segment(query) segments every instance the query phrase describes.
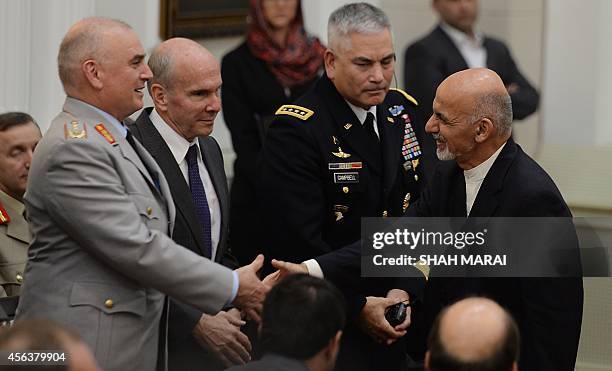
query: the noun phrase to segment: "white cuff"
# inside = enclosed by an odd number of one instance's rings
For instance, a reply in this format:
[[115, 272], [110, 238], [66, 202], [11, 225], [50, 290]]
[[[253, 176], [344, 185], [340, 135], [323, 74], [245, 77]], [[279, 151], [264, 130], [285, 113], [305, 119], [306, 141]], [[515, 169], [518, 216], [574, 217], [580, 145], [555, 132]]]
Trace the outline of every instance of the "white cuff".
[[318, 262], [314, 259], [313, 259], [308, 260], [303, 262], [307, 267], [309, 275], [319, 278], [324, 278], [324, 275], [322, 270]]

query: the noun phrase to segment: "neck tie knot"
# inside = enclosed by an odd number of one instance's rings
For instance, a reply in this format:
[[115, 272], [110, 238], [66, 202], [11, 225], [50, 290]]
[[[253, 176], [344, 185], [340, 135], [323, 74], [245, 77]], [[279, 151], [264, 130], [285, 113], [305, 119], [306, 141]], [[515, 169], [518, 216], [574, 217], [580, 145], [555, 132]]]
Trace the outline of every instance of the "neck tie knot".
[[368, 111], [367, 114], [366, 118], [363, 124], [364, 128], [369, 136], [377, 142], [379, 140], [374, 128], [374, 115], [373, 113]]
[[186, 160], [189, 167], [193, 167], [195, 164], [197, 167], [197, 150], [198, 146], [194, 144], [190, 146], [186, 155]]

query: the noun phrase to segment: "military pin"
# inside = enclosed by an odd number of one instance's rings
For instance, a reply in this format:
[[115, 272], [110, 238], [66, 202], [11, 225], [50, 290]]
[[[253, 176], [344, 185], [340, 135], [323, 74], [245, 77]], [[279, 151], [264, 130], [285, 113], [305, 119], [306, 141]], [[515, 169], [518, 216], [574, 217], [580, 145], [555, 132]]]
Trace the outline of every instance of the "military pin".
[[332, 152], [333, 155], [340, 158], [347, 158], [351, 156], [351, 154], [346, 153], [340, 148], [342, 147], [338, 147], [338, 152]]
[[348, 194], [349, 192], [349, 187], [343, 187], [342, 189], [343, 193]]
[[391, 123], [394, 123], [395, 122], [393, 118], [390, 117], [386, 117], [387, 121]]
[[420, 160], [418, 159], [413, 159], [412, 161], [413, 169], [416, 171], [418, 164], [419, 166], [419, 162]]
[[344, 126], [345, 130], [349, 130], [352, 126], [352, 124], [350, 123], [346, 123]]
[[403, 165], [403, 166], [406, 172], [407, 171], [408, 171], [412, 169], [412, 164], [410, 160], [406, 161]]
[[411, 197], [411, 193], [407, 193], [405, 197], [404, 198], [402, 207], [402, 211], [405, 212], [409, 206]]
[[334, 211], [336, 219], [335, 220], [336, 222], [340, 221], [344, 217], [342, 212], [338, 211]]
[[415, 181], [418, 181], [419, 179], [418, 175], [415, 174], [414, 177]]
[[387, 218], [388, 216], [388, 211], [386, 210], [384, 210], [382, 214], [383, 219], [384, 218]]

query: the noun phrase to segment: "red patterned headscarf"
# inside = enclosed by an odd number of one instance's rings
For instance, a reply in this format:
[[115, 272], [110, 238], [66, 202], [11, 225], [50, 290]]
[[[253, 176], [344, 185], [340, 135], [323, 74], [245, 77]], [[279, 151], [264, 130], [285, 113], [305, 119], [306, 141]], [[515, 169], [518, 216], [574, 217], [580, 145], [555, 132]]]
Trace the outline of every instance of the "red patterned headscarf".
[[257, 58], [265, 61], [268, 67], [283, 87], [291, 87], [311, 81], [318, 73], [323, 63], [323, 56], [325, 48], [316, 37], [308, 35], [304, 29], [301, 5], [299, 0], [295, 18], [290, 24], [285, 48], [277, 44], [270, 35], [270, 27], [264, 19], [261, 0], [250, 0], [250, 22], [247, 34], [247, 43], [252, 54]]

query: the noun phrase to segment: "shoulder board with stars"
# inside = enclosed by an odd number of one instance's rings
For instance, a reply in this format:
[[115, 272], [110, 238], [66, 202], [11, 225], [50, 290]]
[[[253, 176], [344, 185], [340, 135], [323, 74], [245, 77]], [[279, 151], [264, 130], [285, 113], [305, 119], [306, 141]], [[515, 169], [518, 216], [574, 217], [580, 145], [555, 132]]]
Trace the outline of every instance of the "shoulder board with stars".
[[64, 124], [65, 139], [87, 139], [87, 130], [85, 124], [76, 120]]
[[0, 225], [8, 224], [10, 221], [11, 220], [10, 217], [2, 204], [1, 202], [0, 204]]
[[277, 115], [287, 115], [292, 116], [304, 121], [311, 117], [315, 112], [304, 107], [299, 106], [295, 105], [283, 105], [274, 113]]
[[404, 96], [405, 98], [416, 106], [418, 106], [418, 103], [416, 99], [407, 93], [403, 90], [398, 88], [391, 88], [388, 90], [392, 91], [396, 91]]

